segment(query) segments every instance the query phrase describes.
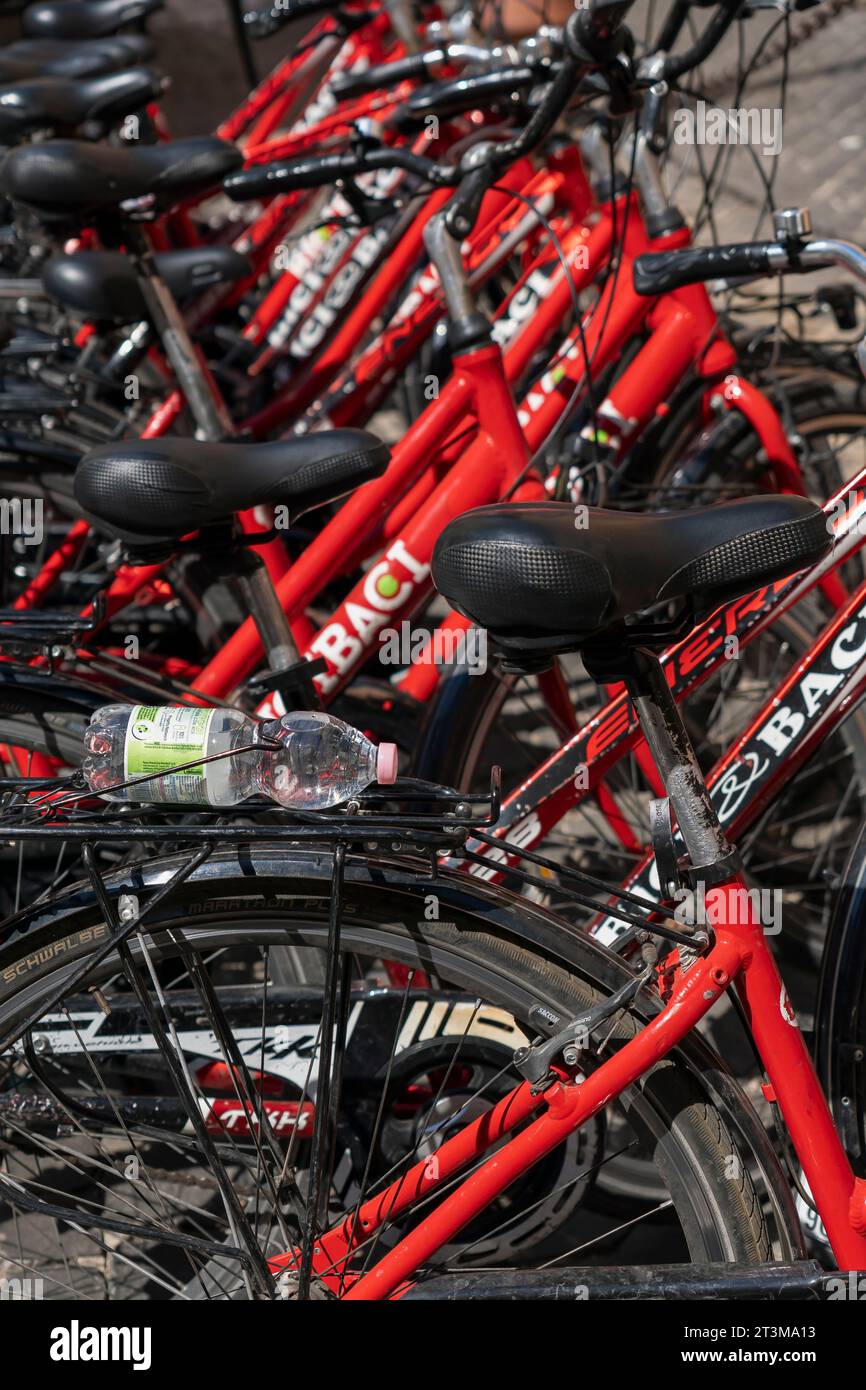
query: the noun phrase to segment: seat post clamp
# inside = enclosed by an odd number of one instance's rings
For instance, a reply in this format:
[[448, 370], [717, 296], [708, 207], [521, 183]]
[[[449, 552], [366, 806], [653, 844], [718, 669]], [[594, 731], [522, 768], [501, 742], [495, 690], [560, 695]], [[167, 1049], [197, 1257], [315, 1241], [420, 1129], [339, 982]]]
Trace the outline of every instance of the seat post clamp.
[[735, 847], [730, 847], [729, 851], [721, 858], [710, 864], [695, 866], [689, 865], [682, 869], [683, 877], [690, 888], [706, 890], [729, 882], [733, 878], [742, 874], [743, 866], [741, 855]]

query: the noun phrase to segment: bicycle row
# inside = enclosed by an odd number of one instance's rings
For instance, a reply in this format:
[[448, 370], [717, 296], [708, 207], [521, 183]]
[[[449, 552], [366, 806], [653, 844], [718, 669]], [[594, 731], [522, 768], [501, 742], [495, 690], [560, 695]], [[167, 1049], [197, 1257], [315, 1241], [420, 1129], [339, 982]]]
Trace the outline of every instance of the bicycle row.
[[[23, 41], [0, 53], [3, 223], [3, 604], [0, 615], [3, 858], [0, 963], [2, 1259], [61, 1299], [553, 1298], [575, 1283], [597, 1297], [826, 1293], [833, 1272], [866, 1269], [862, 1048], [866, 969], [860, 931], [866, 667], [861, 291], [866, 253], [797, 209], [776, 209], [763, 239], [708, 246], [671, 196], [676, 104], [695, 100], [730, 36], [748, 46], [752, 7], [679, 1], [641, 37], [630, 0], [594, 0], [539, 27], [512, 7], [500, 14], [298, 0], [247, 17], [251, 34], [292, 32], [290, 52], [211, 137], [169, 138], [159, 51], [130, 28], [159, 0], [48, 0], [23, 11]], [[704, 204], [727, 197], [719, 166], [706, 174]], [[810, 290], [801, 276], [836, 268], [844, 277]], [[810, 334], [832, 311], [834, 337]]]

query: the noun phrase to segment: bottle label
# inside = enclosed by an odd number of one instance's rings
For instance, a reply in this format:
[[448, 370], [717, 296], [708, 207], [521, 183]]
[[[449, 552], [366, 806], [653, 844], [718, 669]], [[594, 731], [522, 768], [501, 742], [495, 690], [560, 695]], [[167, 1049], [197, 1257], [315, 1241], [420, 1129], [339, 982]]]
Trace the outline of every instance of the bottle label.
[[[212, 708], [180, 707], [138, 707], [133, 708], [127, 727], [124, 752], [124, 780], [159, 773], [161, 780], [153, 780], [153, 799], [165, 802], [209, 802], [205, 765], [194, 765], [194, 759], [205, 755], [213, 719], [217, 711]], [[173, 772], [174, 767], [193, 762], [181, 772]]]

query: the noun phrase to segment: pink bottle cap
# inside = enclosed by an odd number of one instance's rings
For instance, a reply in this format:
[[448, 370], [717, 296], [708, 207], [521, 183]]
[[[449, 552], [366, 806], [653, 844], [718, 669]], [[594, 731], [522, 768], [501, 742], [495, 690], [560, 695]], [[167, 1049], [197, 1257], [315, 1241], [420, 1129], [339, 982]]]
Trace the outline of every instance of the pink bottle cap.
[[398, 750], [396, 744], [386, 742], [378, 745], [377, 754], [377, 780], [379, 784], [388, 785], [396, 782], [398, 766]]

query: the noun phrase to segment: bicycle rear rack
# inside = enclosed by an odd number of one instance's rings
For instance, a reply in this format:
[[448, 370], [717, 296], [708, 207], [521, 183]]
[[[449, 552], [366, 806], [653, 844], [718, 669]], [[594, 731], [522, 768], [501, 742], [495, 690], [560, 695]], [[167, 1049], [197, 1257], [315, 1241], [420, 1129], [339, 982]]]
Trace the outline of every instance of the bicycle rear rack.
[[[467, 794], [415, 778], [401, 778], [386, 791], [371, 789], [346, 806], [324, 811], [284, 810], [269, 802], [247, 802], [228, 811], [189, 805], [130, 803], [112, 819], [106, 819], [103, 800], [88, 790], [79, 772], [55, 779], [0, 778], [0, 833], [7, 844], [50, 838], [92, 847], [97, 844], [183, 845], [205, 856], [221, 845], [248, 845], [258, 842], [327, 846], [335, 852], [424, 857], [424, 873], [437, 874], [441, 858], [451, 865], [467, 864], [489, 872], [498, 859], [479, 853], [469, 842], [526, 864], [509, 863], [503, 873], [515, 887], [549, 889], [552, 875], [557, 881], [559, 895], [587, 912], [615, 916], [630, 926], [688, 948], [705, 945], [707, 939], [684, 927], [669, 903], [639, 895], [495, 835], [501, 809], [501, 770], [494, 766], [487, 794]], [[222, 753], [198, 759], [196, 765], [222, 759]], [[163, 771], [160, 776], [183, 771], [186, 765]], [[150, 777], [132, 779], [123, 786], [149, 781]], [[245, 823], [231, 823], [230, 815], [243, 816]]]
[[104, 620], [105, 608], [104, 594], [96, 594], [92, 603], [92, 614], [88, 617], [57, 610], [23, 610], [4, 608], [0, 610], [0, 649], [5, 644], [27, 644], [42, 647], [76, 641], [85, 634], [97, 630]]

